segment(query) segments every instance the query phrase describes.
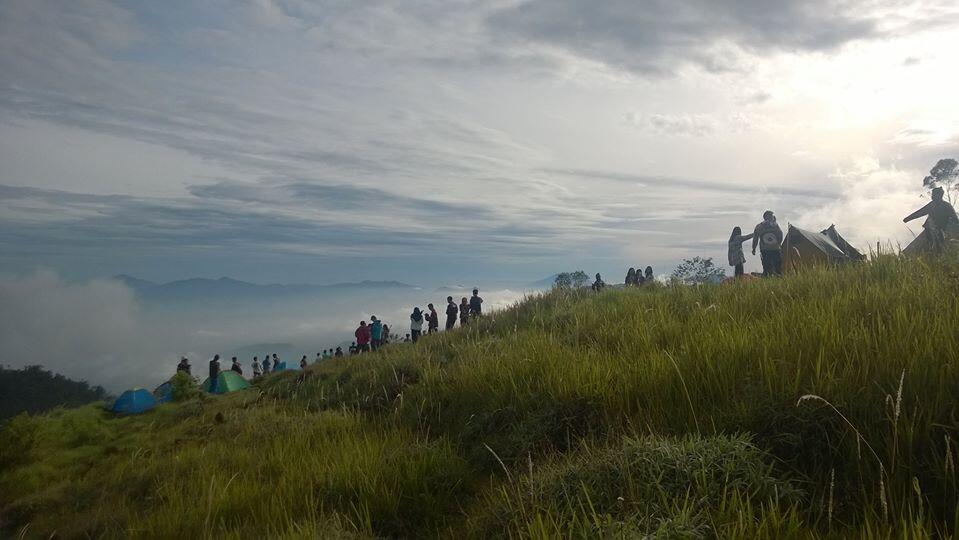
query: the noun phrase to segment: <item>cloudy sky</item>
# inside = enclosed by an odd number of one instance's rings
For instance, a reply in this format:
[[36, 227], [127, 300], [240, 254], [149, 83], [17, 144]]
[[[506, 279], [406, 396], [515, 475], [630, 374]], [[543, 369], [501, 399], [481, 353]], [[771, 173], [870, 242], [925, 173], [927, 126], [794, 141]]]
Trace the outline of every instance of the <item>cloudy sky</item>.
[[959, 49], [959, 8], [953, 0], [459, 0], [415, 1], [199, 0], [151, 2], [0, 0], [0, 270], [23, 275], [43, 267], [71, 280], [125, 273], [153, 280], [226, 275], [259, 282], [328, 282], [361, 279], [396, 279], [414, 283], [540, 278], [558, 270], [580, 268], [619, 276], [627, 266], [650, 265], [666, 271], [683, 257], [700, 254], [725, 259], [725, 240], [732, 225], [753, 226], [768, 207], [783, 221], [818, 229], [833, 223], [864, 248], [879, 239], [904, 242], [912, 236], [900, 218], [922, 202], [921, 178], [938, 158], [959, 155], [959, 78], [953, 52]]

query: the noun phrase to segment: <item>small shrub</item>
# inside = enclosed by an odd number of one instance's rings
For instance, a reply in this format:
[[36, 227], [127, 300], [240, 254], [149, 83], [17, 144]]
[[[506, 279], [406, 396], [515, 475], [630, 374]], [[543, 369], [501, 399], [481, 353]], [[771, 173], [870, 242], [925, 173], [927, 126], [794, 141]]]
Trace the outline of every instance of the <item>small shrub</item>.
[[172, 393], [172, 398], [174, 402], [183, 402], [197, 397], [201, 392], [195, 379], [191, 376], [183, 372], [179, 372], [171, 379]]
[[12, 468], [28, 461], [30, 452], [36, 442], [37, 432], [37, 426], [34, 420], [25, 413], [21, 413], [10, 420], [0, 427], [0, 469]]

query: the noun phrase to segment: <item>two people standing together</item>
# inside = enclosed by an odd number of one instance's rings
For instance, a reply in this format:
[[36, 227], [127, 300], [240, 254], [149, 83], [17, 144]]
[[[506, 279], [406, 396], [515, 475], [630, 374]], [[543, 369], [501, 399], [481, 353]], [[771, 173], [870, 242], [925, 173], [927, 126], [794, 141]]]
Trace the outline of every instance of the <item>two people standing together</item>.
[[775, 215], [770, 209], [763, 213], [763, 221], [756, 225], [752, 234], [743, 235], [740, 227], [734, 227], [728, 242], [728, 259], [729, 265], [734, 267], [736, 277], [742, 276], [744, 272], [744, 265], [746, 261], [742, 246], [744, 242], [752, 239], [752, 254], [755, 256], [757, 247], [759, 247], [764, 276], [782, 275], [782, 256], [781, 247], [784, 237], [783, 232], [777, 222]]

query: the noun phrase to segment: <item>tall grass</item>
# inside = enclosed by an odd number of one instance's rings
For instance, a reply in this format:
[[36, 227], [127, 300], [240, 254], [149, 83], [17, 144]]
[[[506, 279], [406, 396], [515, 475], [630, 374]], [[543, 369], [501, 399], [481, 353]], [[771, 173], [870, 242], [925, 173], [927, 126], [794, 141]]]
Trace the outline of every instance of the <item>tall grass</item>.
[[515, 537], [677, 535], [695, 537], [878, 536], [918, 537], [955, 534], [957, 518], [956, 457], [959, 392], [959, 266], [951, 260], [919, 261], [884, 255], [865, 265], [811, 271], [786, 278], [691, 288], [610, 290], [597, 294], [558, 292], [535, 297], [455, 331], [425, 337], [416, 345], [395, 345], [371, 355], [332, 361], [302, 373], [268, 377], [247, 393], [168, 406], [139, 418], [111, 419], [89, 408], [18, 421], [17, 430], [32, 422], [40, 431], [20, 461], [0, 474], [0, 500], [5, 530], [33, 535], [118, 535], [134, 530], [153, 537], [182, 534], [311, 536], [322, 530], [362, 536], [506, 536]]

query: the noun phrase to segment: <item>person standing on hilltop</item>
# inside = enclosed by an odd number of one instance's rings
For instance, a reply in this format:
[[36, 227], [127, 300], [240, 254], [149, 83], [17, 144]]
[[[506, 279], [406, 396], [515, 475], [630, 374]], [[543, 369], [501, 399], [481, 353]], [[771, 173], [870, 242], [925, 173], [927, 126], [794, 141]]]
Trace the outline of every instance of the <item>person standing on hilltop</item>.
[[625, 278], [624, 283], [626, 287], [634, 286], [636, 283], [636, 279], [637, 273], [634, 267], [630, 267]]
[[259, 378], [262, 374], [261, 364], [258, 362], [258, 357], [255, 356], [251, 365], [252, 373], [254, 379]]
[[782, 261], [781, 246], [783, 239], [783, 233], [777, 222], [774, 213], [770, 210], [766, 210], [763, 215], [764, 220], [755, 227], [752, 242], [752, 254], [755, 255], [757, 245], [759, 244], [764, 276], [782, 275]]
[[273, 370], [271, 371], [276, 372], [280, 367], [280, 361], [276, 353], [273, 353], [272, 356], [273, 366]]
[[176, 369], [177, 373], [182, 372], [186, 373], [188, 376], [191, 375], [191, 366], [188, 359], [186, 357], [182, 357]]
[[459, 310], [460, 326], [467, 326], [470, 310], [469, 303], [467, 297], [462, 297], [461, 302], [459, 306]]
[[428, 333], [433, 333], [437, 332], [439, 327], [438, 314], [433, 304], [429, 303], [428, 305], [429, 313], [427, 316], [428, 328]]
[[923, 216], [928, 216], [923, 226], [928, 231], [934, 252], [941, 253], [945, 244], [945, 233], [950, 224], [959, 224], [959, 218], [953, 206], [944, 200], [944, 188], [937, 187], [931, 191], [932, 201], [903, 219], [904, 224]]
[[591, 286], [592, 290], [596, 292], [600, 292], [604, 289], [606, 284], [603, 281], [599, 272], [595, 276], [595, 280]]
[[334, 356], [335, 357], [339, 358], [344, 356], [344, 354], [341, 347], [337, 346], [335, 351]]
[[237, 357], [232, 357], [231, 371], [232, 371], [242, 376], [242, 369], [238, 360]]
[[754, 238], [754, 233], [743, 235], [740, 227], [736, 226], [733, 229], [730, 237], [728, 241], [728, 261], [729, 265], [734, 267], [734, 273], [735, 277], [741, 277], [744, 273], [744, 265], [746, 261], [742, 246], [744, 242]]
[[472, 296], [469, 301], [470, 314], [471, 318], [479, 318], [482, 314], [482, 307], [483, 299], [479, 296], [477, 287], [472, 290]]
[[391, 341], [390, 334], [390, 329], [388, 325], [384, 323], [382, 329], [381, 346], [387, 345]]
[[371, 334], [369, 326], [367, 326], [366, 321], [360, 321], [359, 327], [355, 331], [357, 353], [369, 352], [370, 348]]
[[416, 343], [421, 335], [424, 319], [422, 312], [418, 307], [414, 307], [413, 311], [410, 316], [411, 324], [410, 328], [411, 330], [412, 342]]
[[370, 332], [371, 336], [371, 347], [373, 351], [377, 350], [382, 343], [382, 333], [383, 329], [382, 322], [375, 316], [371, 316]]
[[300, 366], [301, 370], [305, 370], [308, 366], [308, 362], [307, 357], [306, 355], [303, 355], [300, 362]]
[[218, 377], [220, 370], [219, 356], [217, 353], [209, 363], [209, 381], [210, 379], [209, 392], [212, 393], [216, 393], [218, 386]]
[[264, 354], [264, 359], [262, 364], [263, 370], [263, 374], [267, 374], [271, 373], [271, 367], [272, 367], [270, 359], [269, 354], [265, 355]]
[[454, 328], [459, 310], [452, 296], [448, 296], [447, 301], [448, 303], [446, 309], [446, 330], [450, 330]]
[[644, 283], [652, 286], [655, 282], [655, 279], [653, 269], [650, 265], [645, 268]]

